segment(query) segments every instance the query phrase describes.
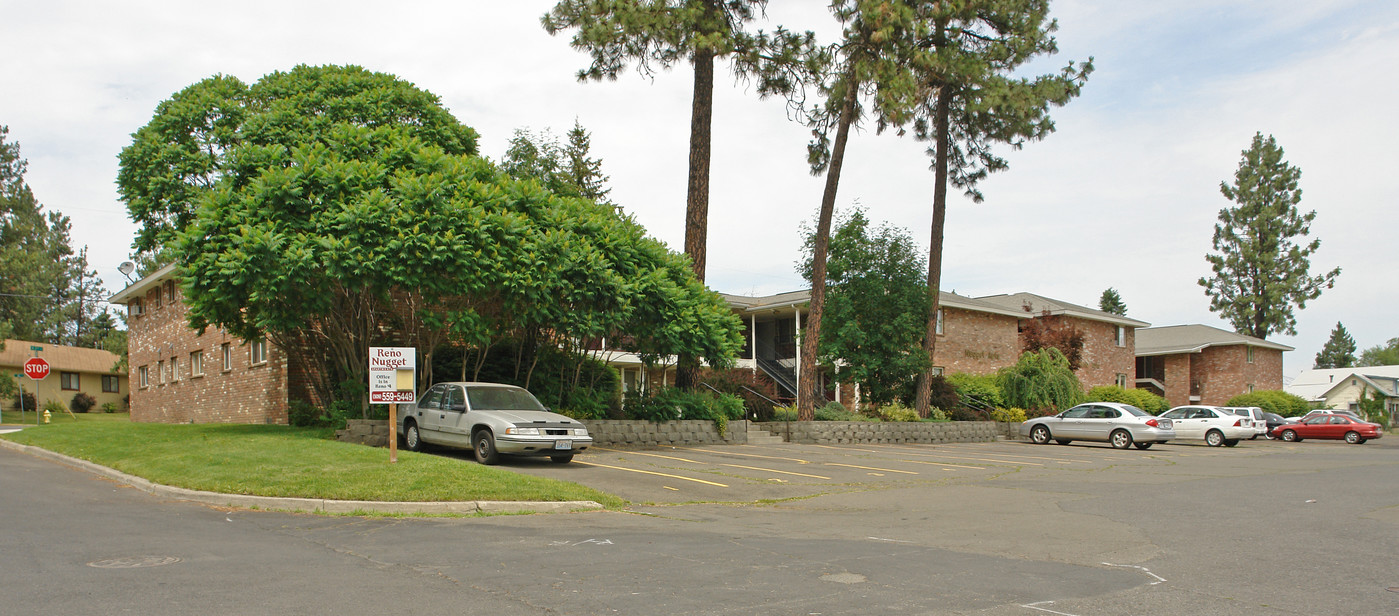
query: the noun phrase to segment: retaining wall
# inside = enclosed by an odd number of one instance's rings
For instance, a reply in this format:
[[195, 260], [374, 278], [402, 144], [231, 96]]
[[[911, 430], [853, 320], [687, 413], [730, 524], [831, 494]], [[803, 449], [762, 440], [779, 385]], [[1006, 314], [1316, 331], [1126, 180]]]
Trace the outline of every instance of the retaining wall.
[[747, 420], [728, 421], [724, 436], [720, 435], [715, 422], [707, 420], [680, 420], [661, 422], [654, 422], [638, 420], [583, 420], [596, 446], [638, 446], [728, 444], [747, 444]]
[[389, 428], [388, 420], [360, 420], [352, 419], [347, 421], [346, 429], [336, 431], [335, 436], [338, 441], [355, 443], [378, 447], [384, 447], [388, 446]]
[[777, 435], [782, 436], [789, 442], [808, 444], [855, 444], [985, 442], [995, 441], [1004, 428], [994, 422], [953, 422], [937, 423], [915, 422], [850, 422], [817, 421], [813, 422], [772, 422], [763, 425]]

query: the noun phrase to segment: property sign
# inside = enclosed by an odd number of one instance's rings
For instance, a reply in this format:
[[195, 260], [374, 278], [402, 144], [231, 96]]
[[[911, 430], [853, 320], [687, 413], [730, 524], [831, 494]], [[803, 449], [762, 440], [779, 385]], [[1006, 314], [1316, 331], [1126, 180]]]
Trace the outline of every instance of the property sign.
[[409, 347], [371, 347], [369, 359], [370, 404], [394, 404], [415, 402], [416, 376], [416, 349]]
[[33, 380], [42, 380], [46, 378], [50, 371], [50, 364], [45, 360], [37, 357], [28, 359], [23, 366], [24, 374]]

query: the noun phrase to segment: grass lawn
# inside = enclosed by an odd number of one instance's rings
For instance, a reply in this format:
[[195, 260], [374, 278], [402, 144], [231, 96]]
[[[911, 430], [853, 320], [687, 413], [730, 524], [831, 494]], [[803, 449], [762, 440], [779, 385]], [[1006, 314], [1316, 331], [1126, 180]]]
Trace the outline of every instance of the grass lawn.
[[[65, 413], [52, 417], [51, 424], [33, 427], [33, 412], [25, 414], [26, 430], [0, 435], [3, 439], [35, 446], [106, 466], [162, 484], [198, 490], [251, 495], [382, 501], [550, 501], [593, 500], [613, 509], [626, 503], [620, 498], [576, 484], [526, 475], [451, 458], [400, 451], [398, 464], [388, 463], [388, 450], [334, 441], [331, 430], [261, 425], [132, 423], [126, 414], [77, 414], [76, 419]], [[18, 424], [19, 412], [4, 411], [3, 423]]]

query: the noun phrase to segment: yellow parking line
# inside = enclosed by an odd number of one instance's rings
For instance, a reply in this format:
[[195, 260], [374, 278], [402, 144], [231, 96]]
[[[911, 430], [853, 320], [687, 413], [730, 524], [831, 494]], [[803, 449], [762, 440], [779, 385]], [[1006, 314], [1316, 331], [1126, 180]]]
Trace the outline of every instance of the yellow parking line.
[[629, 455], [634, 455], [654, 457], [674, 460], [698, 464], [704, 464], [703, 462], [672, 456], [634, 451], [626, 452]]
[[981, 467], [966, 465], [952, 464], [929, 461], [909, 460], [901, 460], [902, 462], [917, 463], [940, 466], [981, 470], [987, 470], [983, 467]]
[[575, 461], [575, 463], [587, 466], [594, 466], [612, 469], [660, 476], [689, 481], [727, 488], [728, 486], [724, 484], [681, 476], [649, 471], [607, 465], [588, 462], [583, 462]]
[[[996, 452], [995, 455], [1011, 458], [1022, 458], [1036, 460], [1042, 460], [1064, 464], [1068, 464], [1076, 462], [1085, 463], [1092, 463], [1092, 460], [1085, 460], [1073, 459], [1067, 460], [1059, 458], [1055, 458], [1039, 456], [1034, 456]], [[915, 450], [912, 448], [900, 448], [907, 450]]]
[[730, 451], [717, 451], [701, 449], [696, 448], [691, 450], [701, 452], [742, 456], [766, 459], [792, 461], [801, 464], [809, 464], [810, 462], [802, 459], [781, 457], [767, 456], [752, 454], [747, 454]]
[[882, 468], [833, 463], [827, 462], [825, 465], [855, 468], [865, 470], [879, 471], [917, 475], [917, 472]]
[[792, 472], [770, 469], [729, 464], [720, 464], [723, 466], [745, 469], [749, 470], [762, 471], [785, 474], [826, 480], [830, 480], [830, 477]]

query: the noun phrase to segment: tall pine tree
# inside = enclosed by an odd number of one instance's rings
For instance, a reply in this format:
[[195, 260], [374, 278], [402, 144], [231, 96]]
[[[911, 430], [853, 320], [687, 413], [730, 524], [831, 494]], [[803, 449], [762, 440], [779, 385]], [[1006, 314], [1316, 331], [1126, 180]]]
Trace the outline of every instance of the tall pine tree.
[[1126, 316], [1127, 308], [1120, 295], [1114, 288], [1107, 288], [1100, 297], [1099, 308], [1104, 312], [1121, 316]]
[[1295, 312], [1333, 286], [1340, 267], [1315, 277], [1309, 274], [1310, 257], [1319, 247], [1320, 239], [1306, 240], [1316, 211], [1301, 213], [1298, 208], [1302, 195], [1298, 184], [1302, 173], [1283, 159], [1284, 152], [1273, 137], [1256, 133], [1249, 149], [1244, 151], [1232, 185], [1221, 181], [1220, 192], [1237, 205], [1220, 210], [1213, 238], [1213, 252], [1205, 257], [1212, 267], [1213, 275], [1198, 280], [1210, 299], [1210, 309], [1231, 323], [1237, 332], [1263, 339], [1274, 333], [1295, 335]]
[[1355, 341], [1339, 321], [1321, 351], [1315, 357], [1314, 368], [1320, 369], [1341, 368], [1346, 368], [1354, 366], [1356, 362], [1355, 352], [1357, 348]]

